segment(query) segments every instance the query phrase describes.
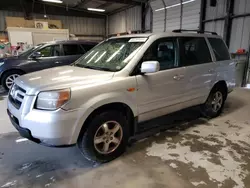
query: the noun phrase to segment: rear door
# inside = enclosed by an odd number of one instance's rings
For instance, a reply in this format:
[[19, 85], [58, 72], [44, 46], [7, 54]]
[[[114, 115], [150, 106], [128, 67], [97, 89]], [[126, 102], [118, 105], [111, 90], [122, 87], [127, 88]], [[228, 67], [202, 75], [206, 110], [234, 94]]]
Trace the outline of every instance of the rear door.
[[64, 44], [62, 45], [63, 53], [63, 57], [62, 64], [65, 65], [69, 65], [73, 63], [78, 59], [86, 52], [84, 48], [79, 44]]
[[180, 37], [179, 42], [181, 54], [181, 67], [185, 67], [185, 83], [186, 81], [185, 88], [185, 101], [188, 101], [191, 106], [199, 104], [205, 102], [206, 99], [210, 91], [213, 86], [214, 80], [216, 79], [215, 68], [215, 64], [212, 60], [211, 52], [210, 51], [206, 39], [203, 37]]

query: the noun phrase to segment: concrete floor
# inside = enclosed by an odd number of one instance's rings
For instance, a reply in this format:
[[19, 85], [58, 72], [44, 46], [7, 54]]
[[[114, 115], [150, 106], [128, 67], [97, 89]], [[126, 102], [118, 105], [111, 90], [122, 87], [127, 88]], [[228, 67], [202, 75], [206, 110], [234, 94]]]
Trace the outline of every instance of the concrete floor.
[[57, 148], [49, 148], [35, 144], [29, 141], [21, 140], [17, 132], [13, 132], [14, 130], [8, 120], [5, 112], [6, 108], [5, 99], [1, 98], [0, 105], [0, 187], [40, 188], [45, 187], [66, 188], [70, 187], [75, 188], [101, 188], [110, 187], [129, 188], [133, 187], [140, 188], [184, 188], [199, 187], [211, 188], [220, 187], [229, 188], [233, 187], [237, 188], [250, 187], [250, 126], [250, 90], [238, 89], [230, 95], [226, 104], [224, 112], [220, 117], [208, 121], [200, 117], [196, 109], [185, 110], [163, 119], [162, 124], [170, 125], [174, 123], [171, 119], [176, 118], [179, 120], [174, 122], [176, 126], [168, 130], [139, 141], [131, 146], [123, 156], [112, 162], [102, 165], [98, 165], [91, 163], [84, 159], [75, 147], [59, 149]]

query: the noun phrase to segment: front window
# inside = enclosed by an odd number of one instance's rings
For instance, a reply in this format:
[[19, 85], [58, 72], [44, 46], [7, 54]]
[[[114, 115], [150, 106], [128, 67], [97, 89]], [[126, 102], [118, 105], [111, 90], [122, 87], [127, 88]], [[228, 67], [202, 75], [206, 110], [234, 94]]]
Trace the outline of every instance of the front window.
[[41, 53], [41, 57], [53, 57], [62, 55], [60, 53], [60, 45], [49, 45], [51, 46], [47, 46], [36, 51]]
[[120, 38], [116, 39], [110, 39], [98, 45], [94, 48], [88, 52], [78, 60], [76, 61], [75, 66], [93, 69], [99, 70], [103, 70], [115, 72], [120, 70], [124, 68], [136, 54], [144, 43], [146, 42], [147, 38]]
[[43, 44], [38, 44], [38, 45], [31, 48], [27, 50], [22, 52], [22, 53], [19, 54], [19, 57], [23, 57], [28, 56], [32, 53], [37, 49], [43, 46], [45, 44], [41, 43]]

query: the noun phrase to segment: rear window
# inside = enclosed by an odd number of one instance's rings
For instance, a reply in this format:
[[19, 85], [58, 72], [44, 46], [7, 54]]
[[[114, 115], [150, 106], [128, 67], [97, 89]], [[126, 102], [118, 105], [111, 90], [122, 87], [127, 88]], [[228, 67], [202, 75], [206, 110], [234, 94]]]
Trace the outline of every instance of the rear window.
[[72, 55], [80, 55], [85, 53], [84, 49], [79, 45], [75, 44], [64, 44], [63, 46], [64, 54], [65, 56]]
[[222, 39], [218, 38], [208, 38], [209, 42], [211, 45], [215, 55], [217, 61], [222, 61], [231, 59], [230, 58], [230, 56], [227, 48], [225, 44]]

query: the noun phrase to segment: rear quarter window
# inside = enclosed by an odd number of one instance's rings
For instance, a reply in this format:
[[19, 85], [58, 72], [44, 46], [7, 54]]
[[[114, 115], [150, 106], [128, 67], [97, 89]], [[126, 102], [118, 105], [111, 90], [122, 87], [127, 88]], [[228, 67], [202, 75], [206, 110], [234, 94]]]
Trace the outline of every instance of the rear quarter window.
[[228, 49], [226, 45], [222, 39], [218, 38], [208, 38], [208, 40], [212, 48], [215, 55], [217, 61], [231, 60], [230, 59], [230, 55], [228, 51]]

